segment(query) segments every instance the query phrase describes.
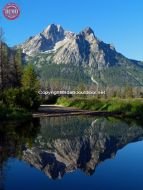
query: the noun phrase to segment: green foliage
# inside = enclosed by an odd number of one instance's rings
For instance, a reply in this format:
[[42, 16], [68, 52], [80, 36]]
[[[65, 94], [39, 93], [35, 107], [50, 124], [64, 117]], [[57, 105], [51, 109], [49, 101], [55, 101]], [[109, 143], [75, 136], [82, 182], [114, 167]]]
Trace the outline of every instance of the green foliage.
[[33, 89], [21, 89], [21, 97], [19, 97], [18, 102], [18, 106], [19, 104], [22, 108], [23, 107], [28, 110], [37, 110], [39, 108], [40, 104], [41, 101], [39, 96], [37, 92]]
[[21, 95], [20, 90], [16, 88], [15, 89], [11, 88], [3, 91], [3, 96], [2, 94], [3, 98], [2, 96], [3, 102], [6, 106], [12, 107], [16, 107], [17, 103], [18, 96], [19, 98]]
[[[91, 75], [93, 76], [95, 80], [99, 83], [100, 86], [105, 87], [112, 87], [119, 86], [117, 87], [132, 86], [143, 86], [143, 72], [142, 65], [135, 61], [131, 60], [125, 59], [125, 57], [119, 54], [117, 55], [116, 60], [113, 60], [113, 65], [109, 67], [107, 66], [103, 67], [100, 71], [98, 68], [97, 63], [96, 63], [91, 66], [86, 65], [82, 64], [75, 65], [74, 63], [62, 64], [56, 64], [54, 63], [52, 57], [54, 56], [53, 52], [50, 56], [50, 54], [39, 54], [33, 58], [31, 58], [31, 62], [34, 63], [34, 64], [38, 71], [41, 79], [41, 81], [48, 81], [52, 79], [59, 80], [63, 80], [64, 78], [64, 83], [68, 82], [70, 86], [72, 85], [69, 81], [74, 82], [72, 83], [76, 82], [77, 84], [82, 83], [86, 85], [91, 84], [92, 84], [91, 79]], [[116, 63], [117, 59], [118, 61], [118, 66]]]
[[36, 91], [37, 90], [38, 90], [40, 86], [39, 82], [37, 78], [37, 75], [35, 71], [33, 66], [31, 65], [33, 64], [28, 64], [30, 65], [27, 65], [24, 69], [21, 82], [22, 83], [22, 87], [25, 89], [29, 89], [33, 90], [32, 89]]
[[[25, 68], [22, 76], [22, 68], [23, 70], [22, 61], [22, 53], [20, 49], [15, 50], [11, 49], [3, 42], [2, 41], [0, 48], [0, 87], [1, 91], [0, 96], [0, 117], [1, 119], [8, 118], [12, 118], [10, 119], [16, 118], [20, 119], [20, 118], [31, 115], [29, 112], [38, 108], [40, 104], [40, 100], [37, 92], [35, 91], [39, 89], [39, 81], [37, 80], [37, 76], [32, 66], [30, 65]], [[22, 81], [21, 80], [21, 75], [22, 77]], [[21, 88], [21, 83], [22, 83], [22, 87]]]
[[110, 100], [107, 108], [107, 111], [112, 112], [129, 112], [131, 108], [131, 104], [130, 103], [123, 100], [118, 100], [114, 99], [116, 100]]
[[0, 105], [0, 118], [1, 122], [3, 120], [8, 120], [6, 119], [11, 120], [25, 120], [25, 119], [27, 120], [32, 118], [32, 117], [31, 113], [26, 111], [25, 109], [21, 108], [15, 108], [9, 107], [3, 104], [4, 105]]
[[81, 109], [94, 110], [100, 110], [104, 104], [101, 100], [93, 98], [88, 99], [86, 98], [70, 98], [62, 97], [58, 99], [57, 104], [61, 104], [65, 106], [73, 107], [77, 107]]
[[139, 100], [136, 100], [132, 102], [132, 105], [131, 110], [129, 114], [132, 113], [134, 113], [131, 115], [134, 115], [136, 117], [141, 117], [143, 114], [143, 102]]
[[[24, 85], [20, 88], [4, 88], [0, 95], [1, 106], [0, 109], [1, 113], [0, 114], [0, 118], [5, 119], [3, 118], [20, 119], [31, 116], [31, 114], [30, 112], [34, 110], [37, 110], [40, 105], [40, 99], [38, 93], [39, 81], [37, 80], [37, 76], [32, 66], [30, 65], [25, 68], [22, 78], [22, 85]], [[20, 56], [21, 58], [21, 53], [17, 51], [16, 56], [17, 57], [15, 61], [17, 68], [17, 79], [20, 74], [21, 70], [20, 66], [21, 62]]]
[[105, 100], [105, 99], [86, 98], [70, 98], [62, 97], [58, 99], [57, 104], [60, 104], [66, 106], [72, 107], [76, 107], [82, 109], [98, 111], [117, 112], [124, 116], [140, 118], [143, 116], [143, 100], [141, 99], [120, 99], [116, 98], [110, 99]]
[[89, 77], [87, 73], [81, 66], [76, 66], [71, 64], [65, 65], [67, 64], [58, 64], [50, 63], [46, 63], [42, 65], [42, 67], [35, 66], [41, 81], [42, 86], [46, 87], [51, 86], [52, 88], [55, 87], [55, 86], [60, 88], [61, 87], [65, 86], [75, 88], [77, 85], [82, 83], [83, 84], [87, 85], [91, 83], [90, 75]]
[[22, 68], [22, 53], [21, 49], [17, 49], [15, 53], [15, 58], [14, 56], [15, 61], [16, 75], [17, 81], [19, 86], [21, 82]]
[[9, 48], [5, 43], [1, 43], [0, 52], [1, 56], [0, 61], [0, 89], [2, 89], [2, 90], [6, 88], [12, 87], [16, 87], [20, 85], [21, 76], [22, 68], [22, 54], [20, 50], [14, 50]]
[[40, 99], [37, 93], [38, 92], [34, 92], [36, 91], [32, 89], [23, 89], [25, 88], [17, 89], [11, 89], [13, 88], [5, 90], [4, 89], [3, 96], [3, 103], [11, 108], [16, 108], [14, 107], [23, 108], [30, 111], [32, 110], [36, 110], [40, 105]]

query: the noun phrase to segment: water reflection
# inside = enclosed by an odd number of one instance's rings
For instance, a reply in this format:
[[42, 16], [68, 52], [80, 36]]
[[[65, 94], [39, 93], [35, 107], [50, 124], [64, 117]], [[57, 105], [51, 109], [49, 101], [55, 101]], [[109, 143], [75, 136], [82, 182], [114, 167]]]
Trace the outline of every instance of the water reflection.
[[85, 117], [78, 116], [72, 117], [43, 118], [34, 120], [28, 123], [17, 123], [9, 124], [3, 123], [0, 127], [0, 157], [1, 179], [3, 176], [3, 168], [7, 162], [8, 158], [13, 157], [23, 160], [30, 164], [32, 166], [40, 170], [46, 174], [50, 178], [55, 179], [62, 178], [66, 173], [76, 171], [74, 170], [80, 169], [88, 175], [92, 175], [95, 171], [96, 168], [99, 163], [109, 158], [113, 158], [117, 151], [129, 143], [137, 141], [142, 140], [143, 136], [143, 128], [139, 125], [134, 122], [127, 122], [112, 118], [103, 118]]
[[2, 190], [4, 189], [5, 171], [8, 159], [11, 158], [15, 158], [22, 159], [23, 155], [23, 151], [26, 150], [26, 147], [30, 148], [34, 141], [40, 129], [40, 127], [39, 120], [34, 120], [30, 122], [23, 122], [17, 123], [19, 122], [13, 122], [9, 123], [5, 122], [0, 123], [0, 190]]

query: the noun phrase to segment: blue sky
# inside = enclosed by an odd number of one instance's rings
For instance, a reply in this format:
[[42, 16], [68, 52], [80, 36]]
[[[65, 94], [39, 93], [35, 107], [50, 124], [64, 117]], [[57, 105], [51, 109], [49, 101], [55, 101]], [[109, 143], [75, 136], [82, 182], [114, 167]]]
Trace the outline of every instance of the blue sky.
[[112, 43], [116, 48], [116, 50], [120, 52], [126, 56], [133, 59], [143, 60], [143, 0], [70, 0], [72, 1], [64, 0], [35, 0], [37, 1], [29, 0], [11, 0], [20, 6], [21, 10], [21, 14], [19, 18], [13, 21], [9, 21], [3, 17], [2, 10], [5, 4], [12, 1], [4, 0], [0, 0], [0, 24], [3, 28], [5, 32], [5, 38], [7, 43], [11, 46], [17, 44], [26, 40], [27, 38], [40, 32], [48, 25], [52, 23], [59, 24], [63, 26], [67, 30], [73, 31], [78, 33], [87, 26], [89, 26], [95, 31], [95, 35], [100, 39], [107, 43]]

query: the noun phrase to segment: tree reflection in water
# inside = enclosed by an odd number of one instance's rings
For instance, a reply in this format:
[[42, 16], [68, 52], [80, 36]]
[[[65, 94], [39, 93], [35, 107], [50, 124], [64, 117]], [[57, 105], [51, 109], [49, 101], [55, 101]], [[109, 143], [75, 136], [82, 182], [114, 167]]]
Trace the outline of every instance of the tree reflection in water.
[[[129, 143], [135, 141], [142, 140], [143, 136], [143, 130], [142, 125], [130, 120], [128, 122], [113, 118], [100, 118], [81, 116], [69, 116], [67, 117], [57, 117], [34, 119], [30, 122], [16, 123], [2, 123], [0, 126], [0, 161], [1, 183], [4, 182], [7, 165], [8, 158], [15, 158], [20, 160], [24, 160], [32, 166], [40, 170], [46, 174], [49, 178], [56, 179], [63, 177], [66, 173], [74, 171], [78, 169], [82, 170], [88, 175], [92, 175], [95, 171], [98, 164], [108, 158], [114, 157], [117, 151]], [[2, 188], [3, 190], [3, 184], [1, 184]]]
[[34, 140], [39, 132], [40, 128], [39, 119], [34, 119], [34, 120], [26, 122], [6, 122], [0, 123], [0, 190], [4, 190], [4, 187], [5, 173], [8, 168], [7, 165], [7, 160], [10, 158], [15, 158], [22, 159], [23, 152], [26, 148], [31, 148], [32, 144], [33, 144]]

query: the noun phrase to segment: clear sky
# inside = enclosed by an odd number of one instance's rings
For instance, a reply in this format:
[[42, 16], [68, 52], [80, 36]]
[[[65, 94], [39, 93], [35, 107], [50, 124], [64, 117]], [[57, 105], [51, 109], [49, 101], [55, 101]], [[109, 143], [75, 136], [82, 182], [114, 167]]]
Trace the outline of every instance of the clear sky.
[[112, 43], [116, 48], [116, 50], [120, 52], [129, 58], [143, 60], [143, 0], [34, 0], [12, 0], [20, 6], [21, 10], [21, 14], [19, 18], [13, 21], [9, 21], [3, 17], [2, 10], [5, 4], [12, 1], [6, 0], [0, 0], [0, 24], [3, 28], [5, 32], [5, 38], [7, 43], [11, 46], [17, 44], [26, 40], [27, 38], [40, 32], [48, 25], [52, 23], [58, 24], [62, 25], [64, 29], [69, 30], [75, 32], [79, 32], [87, 26], [89, 26], [95, 31], [95, 35], [100, 39], [107, 43]]

